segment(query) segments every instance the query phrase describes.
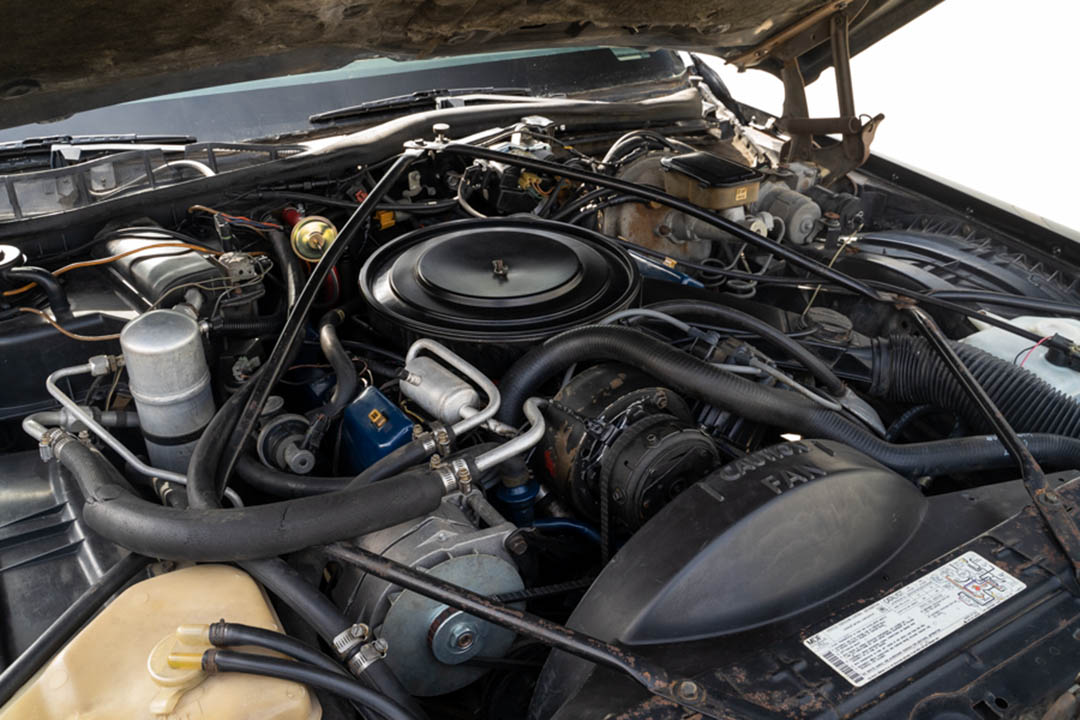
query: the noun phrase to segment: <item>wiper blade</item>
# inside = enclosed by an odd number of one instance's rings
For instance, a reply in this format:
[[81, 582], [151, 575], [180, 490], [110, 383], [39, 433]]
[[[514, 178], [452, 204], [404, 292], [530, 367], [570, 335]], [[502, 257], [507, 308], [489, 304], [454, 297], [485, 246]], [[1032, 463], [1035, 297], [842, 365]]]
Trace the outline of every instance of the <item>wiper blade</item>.
[[429, 106], [434, 109], [456, 106], [452, 98], [468, 95], [530, 96], [531, 92], [530, 88], [514, 87], [472, 87], [470, 88], [449, 88], [424, 90], [402, 95], [394, 96], [368, 101], [355, 105], [311, 115], [308, 120], [312, 124], [327, 124], [342, 120], [351, 120], [361, 117], [395, 111]]
[[144, 135], [129, 133], [119, 134], [72, 135], [60, 135], [31, 137], [16, 141], [0, 142], [0, 155], [9, 154], [25, 154], [29, 152], [49, 152], [54, 145], [134, 144], [175, 145], [185, 145], [197, 142], [195, 136], [154, 134]]

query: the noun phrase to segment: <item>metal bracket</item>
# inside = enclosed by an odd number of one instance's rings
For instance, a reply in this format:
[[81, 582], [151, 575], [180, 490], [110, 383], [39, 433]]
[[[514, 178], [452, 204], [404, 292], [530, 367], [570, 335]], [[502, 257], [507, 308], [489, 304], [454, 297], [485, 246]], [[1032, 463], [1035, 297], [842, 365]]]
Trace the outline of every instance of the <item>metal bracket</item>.
[[[729, 61], [741, 69], [755, 66], [770, 58], [783, 64], [780, 74], [785, 92], [783, 112], [778, 128], [790, 136], [781, 156], [784, 161], [809, 161], [824, 169], [823, 184], [828, 185], [866, 162], [869, 156], [869, 147], [885, 115], [879, 114], [863, 122], [855, 111], [850, 65], [850, 48], [848, 32], [851, 20], [865, 8], [868, 0], [834, 0], [774, 36], [752, 50]], [[830, 41], [836, 81], [839, 116], [831, 118], [810, 118], [799, 56], [823, 43]], [[814, 135], [840, 134], [844, 139], [838, 144], [821, 147], [814, 147]]]

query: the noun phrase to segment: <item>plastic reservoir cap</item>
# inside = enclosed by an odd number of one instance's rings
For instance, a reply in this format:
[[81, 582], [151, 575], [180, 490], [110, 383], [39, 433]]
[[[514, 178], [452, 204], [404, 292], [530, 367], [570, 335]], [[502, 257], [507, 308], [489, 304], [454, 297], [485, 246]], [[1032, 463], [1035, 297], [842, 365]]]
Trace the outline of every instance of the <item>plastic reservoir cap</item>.
[[179, 626], [212, 623], [222, 619], [280, 631], [280, 625], [262, 590], [246, 573], [226, 565], [200, 565], [171, 572], [133, 585], [112, 601], [0, 710], [0, 720], [103, 720], [117, 718], [136, 720], [320, 720], [322, 711], [315, 697], [300, 683], [242, 674], [203, 675], [202, 670], [166, 669], [167, 663], [154, 662], [185, 640], [177, 631]]

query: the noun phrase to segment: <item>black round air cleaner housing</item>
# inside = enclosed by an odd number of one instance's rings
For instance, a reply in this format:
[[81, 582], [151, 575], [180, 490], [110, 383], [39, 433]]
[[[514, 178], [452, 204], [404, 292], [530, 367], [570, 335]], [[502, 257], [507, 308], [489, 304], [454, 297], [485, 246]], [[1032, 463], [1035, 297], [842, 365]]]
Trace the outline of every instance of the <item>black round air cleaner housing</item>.
[[628, 307], [637, 297], [641, 280], [632, 259], [616, 244], [602, 235], [576, 226], [538, 219], [493, 218], [452, 221], [411, 232], [377, 249], [361, 269], [360, 290], [378, 318], [410, 334], [472, 344], [520, 344], [537, 342], [571, 327], [596, 321], [611, 313]]

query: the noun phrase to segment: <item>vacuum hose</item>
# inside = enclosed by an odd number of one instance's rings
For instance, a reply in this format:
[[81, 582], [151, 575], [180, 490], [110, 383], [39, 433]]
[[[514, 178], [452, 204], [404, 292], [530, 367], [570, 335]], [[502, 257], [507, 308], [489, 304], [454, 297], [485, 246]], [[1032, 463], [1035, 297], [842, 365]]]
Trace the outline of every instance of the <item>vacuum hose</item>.
[[[522, 356], [505, 375], [500, 388], [504, 399], [497, 419], [516, 425], [524, 398], [536, 392], [539, 386], [573, 363], [614, 361], [635, 367], [679, 391], [752, 420], [790, 432], [844, 442], [909, 478], [1010, 467], [1015, 463], [996, 436], [979, 436], [901, 445], [885, 442], [842, 414], [824, 408], [792, 392], [750, 382], [633, 329], [607, 326], [591, 326], [573, 329], [556, 336]], [[1071, 467], [1080, 455], [1080, 440], [1057, 435], [1035, 434], [1021, 437], [1038, 460], [1051, 467]]]

